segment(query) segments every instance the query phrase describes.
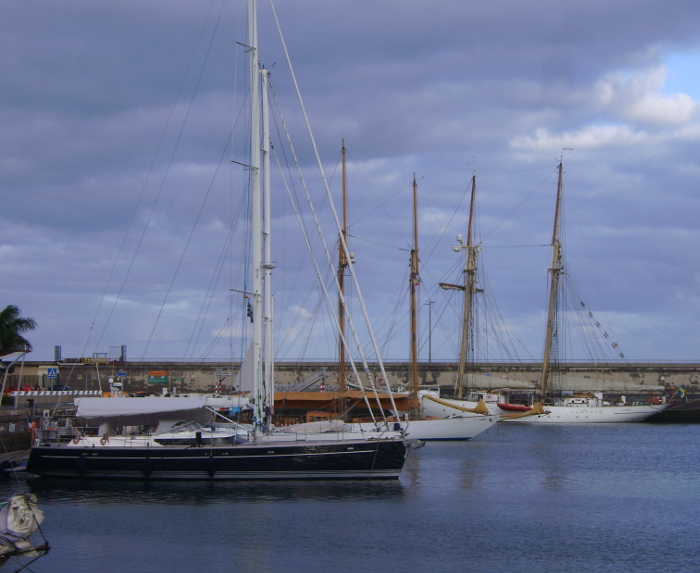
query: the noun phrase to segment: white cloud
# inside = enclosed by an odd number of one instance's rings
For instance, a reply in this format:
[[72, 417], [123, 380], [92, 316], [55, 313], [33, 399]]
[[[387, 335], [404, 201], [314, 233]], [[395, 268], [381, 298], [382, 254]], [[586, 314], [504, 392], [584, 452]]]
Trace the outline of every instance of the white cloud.
[[700, 106], [686, 93], [662, 94], [667, 73], [663, 66], [628, 73], [618, 72], [607, 74], [595, 85], [596, 99], [601, 109], [615, 114], [622, 120], [660, 126], [677, 125], [685, 124], [693, 120]]
[[514, 137], [510, 142], [510, 147], [517, 150], [531, 152], [555, 151], [567, 147], [578, 149], [593, 149], [613, 146], [622, 147], [680, 138], [687, 140], [697, 139], [698, 127], [694, 120], [700, 105], [685, 93], [666, 94], [662, 92], [666, 79], [666, 69], [662, 66], [630, 72], [619, 72], [608, 73], [593, 86], [593, 99], [595, 112], [605, 118], [604, 122], [591, 124], [579, 129], [555, 133], [544, 127], [537, 128], [534, 135]]
[[590, 149], [608, 146], [618, 146], [643, 143], [649, 140], [649, 135], [642, 131], [636, 131], [625, 125], [591, 125], [575, 131], [558, 133], [552, 133], [546, 128], [537, 129], [534, 136], [521, 136], [513, 138], [510, 142], [510, 147], [520, 151], [535, 152], [544, 152], [552, 150], [560, 150], [566, 147], [577, 149]]

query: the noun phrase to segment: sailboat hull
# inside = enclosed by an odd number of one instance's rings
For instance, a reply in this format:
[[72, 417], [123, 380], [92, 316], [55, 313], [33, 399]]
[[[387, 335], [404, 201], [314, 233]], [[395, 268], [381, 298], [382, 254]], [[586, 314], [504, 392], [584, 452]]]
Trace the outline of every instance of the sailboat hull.
[[59, 445], [33, 447], [27, 465], [27, 472], [43, 477], [55, 478], [166, 480], [274, 480], [299, 479], [398, 479], [408, 452], [408, 445], [402, 440], [357, 440], [337, 442], [243, 444], [235, 446], [131, 448], [93, 448], [67, 447]]
[[461, 415], [457, 417], [434, 419], [423, 419], [400, 423], [408, 440], [432, 441], [461, 440], [469, 440], [486, 431], [498, 422], [499, 416], [477, 415]]
[[[545, 414], [510, 418], [506, 415], [500, 417], [500, 421], [510, 423], [605, 423], [640, 422], [665, 408], [665, 405], [649, 405], [627, 406], [616, 405], [596, 406], [583, 405], [553, 406], [547, 405], [543, 407], [549, 413]], [[423, 406], [426, 414], [433, 416], [444, 416], [453, 415], [461, 411], [456, 408], [475, 408], [478, 403], [471, 401], [448, 399], [441, 399], [441, 403], [427, 402]], [[499, 411], [499, 405], [495, 403], [487, 403], [489, 410], [494, 414]], [[454, 404], [455, 408], [451, 408], [449, 404]]]
[[666, 407], [664, 406], [649, 405], [631, 406], [612, 406], [543, 406], [549, 414], [527, 416], [520, 418], [509, 419], [503, 416], [502, 421], [510, 423], [605, 423], [640, 422]]

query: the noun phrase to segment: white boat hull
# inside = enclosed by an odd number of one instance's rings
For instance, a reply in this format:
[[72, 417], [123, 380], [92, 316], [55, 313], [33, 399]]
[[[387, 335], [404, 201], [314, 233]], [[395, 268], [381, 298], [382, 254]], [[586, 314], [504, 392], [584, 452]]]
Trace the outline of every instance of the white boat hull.
[[609, 406], [544, 406], [545, 410], [549, 411], [549, 414], [527, 416], [520, 418], [513, 418], [503, 417], [502, 421], [510, 423], [607, 423], [640, 422], [663, 409], [665, 405], [618, 406], [614, 404]]
[[[510, 423], [605, 423], [640, 422], [666, 407], [665, 405], [640, 405], [636, 406], [620, 405], [591, 406], [587, 405], [544, 406], [548, 414], [509, 418], [508, 413], [500, 409], [496, 403], [488, 403], [487, 406], [491, 414], [501, 414], [500, 421]], [[472, 401], [448, 399], [441, 398], [441, 403], [429, 401], [424, 401], [424, 411], [427, 416], [445, 416], [454, 415], [462, 410], [451, 408], [448, 404], [453, 404], [458, 408], [475, 408], [477, 403]]]
[[[406, 440], [434, 441], [443, 440], [469, 440], [484, 432], [497, 423], [499, 416], [479, 415], [461, 415], [457, 417], [434, 419], [426, 419], [400, 422], [400, 426], [404, 429]], [[351, 424], [366, 432], [374, 424], [365, 423]]]
[[481, 415], [472, 415], [448, 418], [415, 420], [404, 424], [407, 439], [431, 441], [438, 440], [469, 440], [484, 432], [496, 424], [499, 420], [499, 416]]

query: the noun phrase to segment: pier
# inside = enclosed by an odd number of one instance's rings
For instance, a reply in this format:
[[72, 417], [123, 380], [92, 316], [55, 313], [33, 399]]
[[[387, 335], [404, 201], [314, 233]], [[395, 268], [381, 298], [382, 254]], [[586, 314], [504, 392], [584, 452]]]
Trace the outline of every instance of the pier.
[[[114, 361], [91, 362], [25, 362], [21, 379], [17, 369], [7, 377], [6, 390], [20, 385], [24, 388], [29, 386], [43, 396], [50, 387], [67, 386], [69, 392], [78, 392], [93, 395], [109, 392], [117, 388], [126, 394], [153, 393], [229, 393], [236, 384], [236, 376], [240, 368], [240, 362]], [[559, 389], [586, 392], [635, 393], [659, 393], [672, 388], [685, 387], [688, 393], [700, 393], [700, 362], [672, 363], [652, 362], [615, 364], [568, 363], [560, 366]], [[506, 387], [514, 389], [532, 389], [537, 388], [541, 364], [534, 363], [482, 363], [470, 366], [468, 377], [468, 386], [481, 389], [494, 389]], [[338, 372], [337, 362], [279, 362], [275, 364], [276, 384], [278, 391], [301, 390], [306, 384], [308, 390], [331, 390], [337, 388]], [[419, 366], [419, 382], [422, 387], [440, 387], [447, 390], [454, 387], [458, 364], [450, 362], [421, 362]], [[397, 390], [410, 390], [410, 363], [406, 361], [387, 361], [384, 365], [390, 384]], [[375, 377], [379, 377], [379, 367], [370, 363], [370, 369]]]

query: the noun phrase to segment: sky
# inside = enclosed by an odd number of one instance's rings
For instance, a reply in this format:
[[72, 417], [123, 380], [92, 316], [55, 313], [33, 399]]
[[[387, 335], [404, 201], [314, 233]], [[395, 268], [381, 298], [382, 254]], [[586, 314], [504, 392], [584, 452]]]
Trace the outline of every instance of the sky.
[[[439, 282], [461, 282], [464, 254], [453, 251], [457, 234], [466, 235], [471, 175], [476, 173], [475, 238], [481, 245], [479, 265], [482, 314], [476, 325], [479, 358], [537, 360], [542, 356], [558, 162], [563, 159], [565, 274], [578, 289], [572, 304], [586, 311], [601, 342], [616, 357], [631, 361], [698, 360], [700, 235], [700, 166], [700, 4], [691, 0], [561, 2], [550, 0], [475, 2], [444, 0], [301, 0], [274, 4], [333, 201], [340, 210], [340, 146], [347, 148], [349, 233], [360, 290], [384, 360], [408, 359], [408, 278], [412, 217], [412, 180], [417, 177], [421, 281], [418, 304], [421, 360], [456, 360], [462, 311], [459, 291], [440, 290]], [[4, 1], [0, 7], [0, 203], [0, 305], [14, 304], [39, 326], [27, 336], [33, 345], [32, 360], [52, 360], [58, 344], [64, 358], [104, 354], [126, 344], [128, 359], [212, 360], [241, 358], [250, 329], [241, 292], [250, 287], [249, 262], [247, 171], [243, 168], [247, 125], [246, 3], [242, 0]], [[297, 198], [327, 285], [332, 277], [304, 204], [287, 131], [331, 250], [338, 235], [268, 0], [259, 0], [260, 62], [270, 71], [273, 126], [272, 209], [276, 344], [278, 360], [335, 359], [335, 330], [285, 187]], [[348, 286], [349, 313], [360, 324], [358, 290]], [[587, 360], [584, 343], [570, 343], [570, 359]]]

